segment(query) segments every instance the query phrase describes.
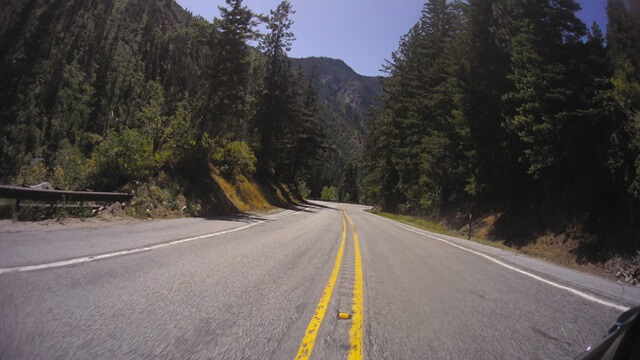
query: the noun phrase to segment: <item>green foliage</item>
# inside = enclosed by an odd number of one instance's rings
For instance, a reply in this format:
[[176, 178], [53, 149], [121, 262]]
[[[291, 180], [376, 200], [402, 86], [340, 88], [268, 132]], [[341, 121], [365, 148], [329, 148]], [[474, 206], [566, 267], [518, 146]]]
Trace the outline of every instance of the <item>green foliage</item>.
[[367, 157], [363, 189], [368, 201], [379, 202], [384, 210], [411, 213], [431, 213], [471, 206], [516, 214], [520, 213], [549, 214], [556, 219], [579, 219], [593, 228], [601, 230], [615, 226], [637, 224], [640, 207], [640, 144], [638, 92], [640, 81], [640, 24], [637, 6], [623, 0], [608, 0], [609, 21], [606, 46], [602, 32], [596, 25], [589, 31], [576, 15], [580, 7], [574, 0], [475, 0], [461, 1], [428, 0], [424, 6], [421, 19], [402, 39], [387, 68], [389, 77], [383, 80], [383, 106], [375, 114], [366, 145]]
[[322, 190], [321, 195], [321, 199], [327, 201], [332, 201], [336, 202], [339, 201], [339, 196], [337, 188], [334, 186], [324, 186]]
[[290, 28], [293, 22], [289, 17], [293, 12], [291, 4], [285, 0], [279, 4], [276, 10], [272, 10], [267, 22], [268, 33], [262, 39], [261, 44], [266, 60], [266, 66], [263, 79], [264, 88], [255, 122], [255, 128], [259, 136], [258, 164], [261, 171], [267, 174], [278, 176], [277, 161], [289, 149], [290, 139], [286, 133], [287, 127], [295, 119], [294, 106], [295, 96], [293, 78], [287, 53], [294, 38]]
[[222, 146], [215, 149], [212, 156], [212, 163], [219, 169], [221, 173], [228, 177], [234, 178], [240, 175], [251, 176], [255, 173], [256, 158], [247, 143], [239, 141], [231, 141], [223, 144]]
[[[0, 131], [0, 178], [4, 181], [48, 181], [63, 188], [115, 189], [136, 181], [145, 181], [162, 171], [179, 173], [186, 172], [205, 177], [209, 174], [209, 165], [214, 165], [226, 176], [253, 175], [259, 162], [265, 174], [292, 186], [298, 178], [310, 179], [323, 151], [322, 107], [316, 101], [314, 81], [292, 70], [287, 54], [295, 38], [290, 30], [294, 12], [290, 3], [284, 0], [268, 17], [255, 14], [239, 0], [228, 0], [212, 23], [184, 11], [174, 2], [105, 0], [100, 2], [11, 2], [5, 6], [0, 27]], [[257, 31], [260, 22], [267, 22], [267, 35]], [[44, 158], [42, 165], [25, 165], [34, 158]]]
[[51, 176], [51, 184], [62, 189], [73, 190], [82, 190], [88, 186], [88, 178], [89, 172], [87, 163], [87, 159], [79, 148], [65, 141], [63, 141], [56, 155]]
[[199, 36], [204, 32], [199, 22], [173, 2], [121, 1], [108, 0], [99, 2], [12, 2], [3, 7], [3, 18], [8, 20], [0, 25], [0, 42], [3, 49], [0, 58], [0, 178], [6, 180], [14, 177], [30, 157], [41, 157], [47, 160], [48, 172], [53, 174], [53, 161], [65, 141], [78, 147], [87, 157], [110, 131], [118, 132], [127, 128], [138, 128], [141, 133], [154, 135], [152, 140], [157, 149], [160, 132], [179, 103], [187, 98], [186, 93], [198, 93], [203, 81], [201, 74], [206, 50], [197, 48]]
[[129, 129], [119, 133], [111, 132], [106, 140], [97, 147], [91, 157], [90, 164], [91, 183], [95, 186], [95, 190], [114, 190], [125, 184], [135, 181], [145, 181], [156, 167], [153, 155], [153, 145], [146, 137], [141, 135], [137, 130]]
[[41, 161], [35, 162], [37, 163], [22, 166], [16, 178], [16, 183], [20, 185], [35, 185], [43, 182], [47, 180], [47, 168], [45, 163]]
[[251, 72], [254, 65], [251, 60], [251, 49], [249, 42], [257, 39], [260, 35], [256, 29], [259, 23], [257, 16], [243, 4], [243, 0], [229, 0], [226, 7], [219, 7], [220, 13], [220, 18], [215, 18], [205, 41], [210, 54], [205, 70], [207, 78], [207, 90], [203, 96], [205, 100], [201, 109], [204, 118], [200, 125], [201, 131], [207, 132], [210, 137], [215, 137], [221, 135], [230, 135], [236, 138], [243, 138], [247, 136], [250, 111]]
[[640, 6], [636, 1], [610, 0], [607, 3], [607, 13], [609, 21], [607, 35], [608, 54], [613, 67], [613, 73], [611, 77], [612, 88], [610, 93], [624, 113], [619, 115], [621, 123], [616, 132], [618, 136], [629, 140], [628, 144], [618, 144], [617, 151], [625, 156], [618, 156], [615, 162], [620, 176], [620, 182], [626, 186], [628, 191], [636, 200], [640, 200], [640, 45]]
[[407, 211], [415, 211], [431, 205], [435, 206], [464, 196], [464, 192], [459, 190], [466, 178], [467, 155], [463, 146], [467, 141], [467, 132], [461, 119], [458, 101], [460, 91], [456, 75], [461, 71], [460, 66], [463, 19], [459, 2], [449, 3], [443, 0], [431, 0], [424, 5], [421, 19], [401, 41], [398, 51], [393, 54], [393, 61], [388, 68], [390, 76], [384, 83], [383, 107], [378, 114], [370, 137], [369, 170], [380, 173], [376, 178], [381, 187], [368, 193], [378, 193], [385, 209], [395, 210], [401, 205]]
[[177, 168], [194, 149], [197, 143], [197, 130], [192, 120], [191, 106], [188, 99], [177, 104], [177, 108], [174, 114], [167, 117], [166, 127], [164, 128], [159, 148], [155, 156], [158, 163], [166, 165], [173, 169]]

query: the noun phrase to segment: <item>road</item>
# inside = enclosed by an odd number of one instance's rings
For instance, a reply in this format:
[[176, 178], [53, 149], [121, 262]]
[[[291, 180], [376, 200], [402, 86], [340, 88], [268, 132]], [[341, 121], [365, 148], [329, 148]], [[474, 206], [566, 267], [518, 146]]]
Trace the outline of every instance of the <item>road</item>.
[[0, 228], [0, 359], [292, 359], [310, 356], [314, 359], [571, 359], [600, 338], [626, 307], [640, 304], [640, 289], [624, 286], [513, 253], [417, 229], [364, 212], [362, 206], [316, 203], [310, 206], [262, 216], [166, 220], [107, 225], [92, 228], [12, 231]]

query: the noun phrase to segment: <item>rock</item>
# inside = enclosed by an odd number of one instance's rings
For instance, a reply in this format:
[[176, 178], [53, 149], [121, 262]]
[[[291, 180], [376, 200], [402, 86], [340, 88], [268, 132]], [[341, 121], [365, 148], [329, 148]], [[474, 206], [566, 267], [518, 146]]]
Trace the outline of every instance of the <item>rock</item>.
[[121, 205], [118, 201], [106, 207], [107, 211], [114, 216], [121, 216], [125, 215], [125, 208], [122, 203]]
[[618, 278], [622, 276], [622, 275], [621, 271], [618, 271], [615, 276]]
[[30, 161], [30, 166], [35, 166], [40, 164], [41, 163], [45, 163], [45, 162], [44, 158], [38, 157], [39, 158], [35, 158]]
[[30, 188], [46, 190], [51, 190], [54, 188], [47, 182], [42, 182], [42, 183], [32, 186], [30, 186]]

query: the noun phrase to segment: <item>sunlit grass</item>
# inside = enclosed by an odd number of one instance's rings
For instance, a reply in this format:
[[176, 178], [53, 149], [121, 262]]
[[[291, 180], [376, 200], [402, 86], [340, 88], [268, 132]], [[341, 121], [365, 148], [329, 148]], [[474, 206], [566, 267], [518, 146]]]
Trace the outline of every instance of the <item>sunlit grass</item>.
[[456, 235], [454, 230], [451, 229], [442, 224], [440, 224], [421, 218], [412, 216], [402, 215], [398, 215], [384, 212], [376, 211], [371, 211], [371, 213], [393, 220], [401, 222], [406, 224], [415, 226], [422, 229], [443, 234], [454, 236]]
[[[417, 227], [421, 229], [445, 235], [457, 237], [462, 239], [462, 235], [461, 232], [448, 227], [442, 223], [438, 223], [422, 218], [413, 216], [399, 215], [376, 211], [371, 211], [371, 213], [393, 220]], [[501, 241], [496, 241], [478, 237], [472, 236], [471, 241], [496, 248], [513, 251], [514, 249], [507, 246]]]
[[219, 175], [213, 175], [214, 180], [216, 181], [227, 197], [234, 205], [237, 209], [243, 212], [265, 211], [273, 208], [262, 193], [258, 184], [254, 181], [250, 181], [243, 176], [239, 176], [234, 183], [229, 182], [223, 177]]

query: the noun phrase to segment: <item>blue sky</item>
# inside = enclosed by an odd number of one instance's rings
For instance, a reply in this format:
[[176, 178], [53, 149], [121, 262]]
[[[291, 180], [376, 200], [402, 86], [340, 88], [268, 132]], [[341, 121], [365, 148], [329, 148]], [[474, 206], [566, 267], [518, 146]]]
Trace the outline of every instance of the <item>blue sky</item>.
[[[389, 59], [392, 52], [397, 49], [399, 40], [418, 20], [424, 0], [290, 0], [296, 13], [293, 17], [295, 23], [292, 29], [297, 38], [289, 55], [293, 57], [324, 56], [341, 59], [362, 75], [380, 75], [379, 70], [385, 59]], [[584, 9], [578, 14], [589, 27], [596, 20], [605, 30], [606, 26], [605, 0], [578, 0]], [[193, 13], [210, 20], [219, 15], [217, 5], [225, 5], [225, 0], [177, 0], [178, 3]], [[277, 6], [280, 0], [244, 0], [245, 5], [255, 12], [266, 14]]]

